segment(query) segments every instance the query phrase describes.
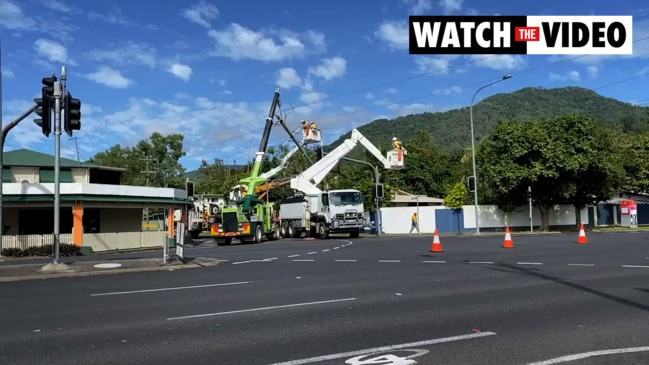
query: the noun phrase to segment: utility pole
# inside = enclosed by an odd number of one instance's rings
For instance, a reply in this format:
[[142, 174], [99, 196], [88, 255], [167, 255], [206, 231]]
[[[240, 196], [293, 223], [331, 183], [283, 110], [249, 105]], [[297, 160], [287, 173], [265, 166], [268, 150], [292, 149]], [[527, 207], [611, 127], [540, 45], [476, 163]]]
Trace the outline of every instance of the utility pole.
[[530, 232], [533, 232], [533, 208], [532, 203], [531, 186], [528, 186], [528, 192], [529, 210], [529, 214], [530, 228]]
[[[54, 129], [55, 141], [55, 180], [54, 184], [55, 189], [54, 194], [54, 243], [55, 249], [54, 262], [55, 266], [59, 264], [60, 226], [60, 154], [61, 124], [62, 105], [61, 101], [62, 95], [62, 89], [61, 82], [54, 82], [54, 92], [53, 96], [55, 104], [55, 125]], [[64, 66], [62, 74], [62, 80], [66, 80], [66, 71]]]
[[[140, 159], [146, 163], [146, 170], [140, 172], [146, 175], [146, 185], [148, 188], [149, 184], [150, 175], [155, 173], [155, 171], [149, 169], [149, 163], [154, 161], [156, 160], [145, 155], [145, 157]], [[149, 220], [149, 210], [147, 206], [144, 210], [144, 215], [147, 223]]]

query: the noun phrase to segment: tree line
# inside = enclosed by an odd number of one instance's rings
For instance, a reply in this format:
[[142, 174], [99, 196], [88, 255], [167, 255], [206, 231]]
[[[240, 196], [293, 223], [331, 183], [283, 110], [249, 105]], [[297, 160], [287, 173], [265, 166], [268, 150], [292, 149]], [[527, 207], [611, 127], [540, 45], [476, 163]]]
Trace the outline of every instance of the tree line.
[[[548, 215], [554, 205], [561, 204], [573, 205], [579, 213], [584, 206], [608, 200], [617, 193], [637, 193], [649, 190], [649, 133], [627, 134], [583, 115], [569, 114], [537, 121], [523, 120], [506, 120], [497, 122], [491, 133], [476, 142], [477, 183], [480, 203], [497, 205], [506, 212], [527, 204], [527, 189], [531, 187], [534, 205], [540, 209], [543, 228], [548, 229]], [[385, 194], [383, 206], [389, 206], [395, 190], [441, 198], [447, 207], [455, 209], [473, 202], [467, 186], [468, 177], [472, 174], [471, 146], [461, 150], [449, 150], [441, 143], [436, 143], [428, 131], [418, 130], [412, 139], [403, 141], [409, 153], [406, 157], [406, 169], [399, 171], [389, 171], [379, 168]], [[145, 185], [147, 177], [150, 186], [184, 188], [186, 172], [178, 160], [185, 155], [183, 148], [183, 136], [179, 134], [165, 136], [155, 133], [147, 140], [143, 140], [133, 147], [115, 146], [94, 156], [89, 162], [103, 165], [127, 168], [123, 184]], [[220, 158], [210, 162], [204, 160], [192, 178], [196, 183], [196, 194], [225, 194], [251, 171], [252, 161], [239, 166], [228, 166]], [[323, 183], [322, 188], [356, 188], [364, 194], [368, 211], [375, 211], [373, 195], [374, 173], [368, 166], [350, 161], [341, 161]], [[316, 160], [316, 152], [309, 148], [304, 155], [298, 152], [291, 159], [287, 168], [273, 178], [280, 179], [296, 175]], [[262, 170], [266, 171], [278, 165], [289, 149], [285, 146], [270, 146]], [[286, 185], [269, 191], [268, 200], [277, 201], [291, 195], [290, 188]], [[379, 162], [367, 152], [360, 158], [371, 164], [379, 166]], [[145, 175], [147, 158], [154, 173]], [[385, 141], [371, 141], [379, 146], [389, 144]], [[581, 218], [577, 212], [576, 224], [580, 224]], [[386, 147], [380, 148], [384, 154]]]

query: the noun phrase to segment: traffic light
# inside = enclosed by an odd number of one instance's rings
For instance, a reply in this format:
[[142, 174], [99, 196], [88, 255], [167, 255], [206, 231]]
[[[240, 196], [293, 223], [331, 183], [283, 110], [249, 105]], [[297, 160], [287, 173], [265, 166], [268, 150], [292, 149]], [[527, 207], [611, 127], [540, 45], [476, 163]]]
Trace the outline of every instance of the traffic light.
[[80, 117], [81, 119], [81, 103], [79, 99], [72, 98], [72, 94], [68, 91], [64, 101], [64, 129], [69, 136], [72, 136], [73, 130], [80, 130], [81, 126]]
[[194, 197], [194, 182], [192, 181], [186, 181], [186, 187], [187, 197], [189, 198]]
[[35, 124], [40, 126], [44, 135], [49, 138], [52, 128], [52, 98], [54, 90], [54, 84], [57, 80], [57, 76], [53, 75], [50, 77], [41, 79], [43, 85], [41, 98], [34, 99], [34, 101], [37, 105], [37, 109], [35, 109], [35, 113], [41, 118], [38, 119], [34, 119]]
[[383, 184], [376, 184], [375, 183], [373, 193], [374, 191], [374, 198], [379, 199], [383, 199], [384, 195], [384, 193]]
[[475, 177], [474, 176], [470, 176], [468, 179], [468, 188], [470, 192], [474, 192], [476, 189], [475, 181]]

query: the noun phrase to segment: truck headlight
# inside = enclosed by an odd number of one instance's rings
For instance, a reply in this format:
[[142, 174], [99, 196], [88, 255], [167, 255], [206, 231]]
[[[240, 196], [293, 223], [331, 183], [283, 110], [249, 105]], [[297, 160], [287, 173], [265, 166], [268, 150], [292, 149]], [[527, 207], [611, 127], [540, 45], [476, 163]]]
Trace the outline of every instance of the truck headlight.
[[336, 220], [334, 220], [333, 223], [334, 228], [338, 228], [339, 224], [340, 223]]

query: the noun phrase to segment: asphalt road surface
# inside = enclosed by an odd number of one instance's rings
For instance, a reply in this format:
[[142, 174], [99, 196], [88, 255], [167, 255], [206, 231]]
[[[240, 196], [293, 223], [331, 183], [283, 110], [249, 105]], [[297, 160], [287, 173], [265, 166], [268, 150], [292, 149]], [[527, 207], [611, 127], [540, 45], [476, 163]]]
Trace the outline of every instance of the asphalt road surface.
[[430, 253], [431, 237], [312, 241], [290, 240], [261, 245], [214, 247], [215, 257], [231, 255], [226, 264], [202, 269], [1, 283], [2, 310], [0, 314], [0, 362], [7, 364], [165, 364], [169, 363], [226, 364], [560, 364], [649, 364], [649, 233], [640, 233], [590, 234], [588, 245], [577, 245], [575, 235], [514, 236], [515, 249], [501, 249], [503, 237], [443, 237], [443, 253]]

